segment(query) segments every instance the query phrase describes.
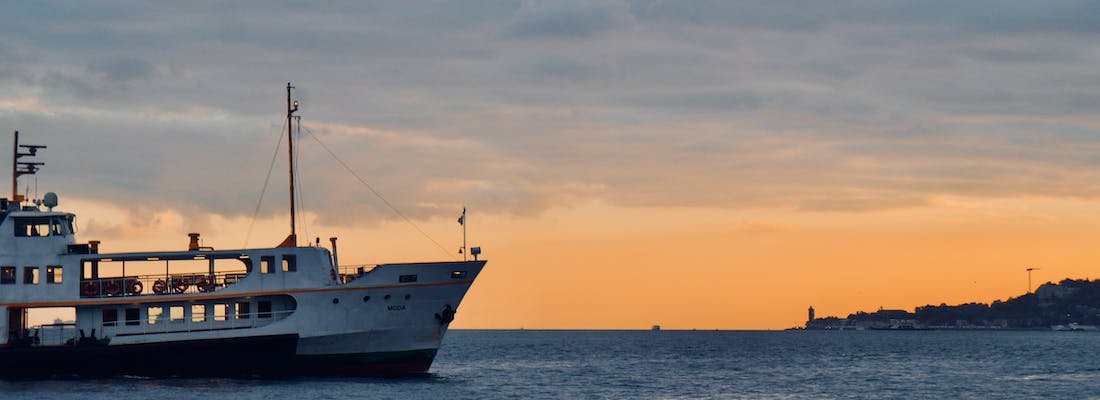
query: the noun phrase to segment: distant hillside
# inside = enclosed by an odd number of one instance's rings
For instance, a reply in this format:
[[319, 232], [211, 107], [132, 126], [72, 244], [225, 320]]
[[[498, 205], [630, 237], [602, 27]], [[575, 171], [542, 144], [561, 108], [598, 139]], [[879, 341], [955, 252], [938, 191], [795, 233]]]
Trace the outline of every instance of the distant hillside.
[[1066, 279], [1056, 284], [1052, 283], [1042, 284], [1035, 292], [1003, 301], [995, 301], [991, 304], [971, 303], [956, 305], [929, 305], [918, 307], [912, 312], [901, 310], [880, 310], [870, 313], [860, 311], [842, 319], [835, 317], [816, 318], [806, 324], [806, 329], [953, 329], [1012, 328], [1016, 329], [1049, 328], [1053, 326], [1075, 324], [1088, 326], [1100, 324], [1100, 280], [1091, 281]]

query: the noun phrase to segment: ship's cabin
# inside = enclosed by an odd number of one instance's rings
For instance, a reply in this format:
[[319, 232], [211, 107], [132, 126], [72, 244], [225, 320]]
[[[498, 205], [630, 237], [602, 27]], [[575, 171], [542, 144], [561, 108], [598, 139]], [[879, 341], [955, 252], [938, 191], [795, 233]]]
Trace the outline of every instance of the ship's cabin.
[[[200, 244], [198, 233], [191, 234], [191, 244], [178, 251], [119, 253], [100, 253], [99, 242], [76, 243], [75, 215], [12, 202], [0, 198], [0, 347], [72, 346], [82, 341], [95, 341], [139, 335], [256, 328], [286, 318], [297, 308], [292, 296], [274, 293], [283, 289], [336, 283], [337, 272], [331, 268], [331, 253], [320, 247], [291, 247], [239, 250], [217, 250]], [[43, 317], [56, 314], [61, 320], [42, 324]]]
[[[50, 266], [41, 284], [22, 281], [22, 268], [12, 270], [14, 285], [0, 284], [0, 297], [15, 303], [7, 306], [6, 338], [0, 332], [0, 347], [64, 346], [85, 343], [95, 344], [113, 338], [143, 335], [259, 328], [288, 317], [298, 308], [293, 297], [279, 292], [286, 289], [312, 286], [329, 281], [335, 285], [335, 274], [320, 268], [332, 268], [327, 262], [329, 253], [323, 248], [307, 247], [230, 250], [201, 249], [171, 252], [99, 253], [95, 247], [83, 243], [83, 247], [62, 256], [56, 266]], [[48, 308], [59, 303], [73, 305], [61, 311], [69, 317], [51, 324], [38, 324], [28, 319], [28, 312], [57, 312]], [[0, 275], [8, 271], [0, 267]]]
[[[43, 251], [55, 254], [64, 253], [66, 245], [75, 243], [75, 214], [51, 211], [41, 211], [33, 207], [25, 207], [18, 211], [0, 211], [0, 257], [33, 251], [39, 254]], [[19, 252], [15, 252], [10, 246], [16, 246]]]
[[13, 217], [14, 233], [14, 237], [35, 237], [58, 236], [68, 236], [74, 234], [73, 221], [73, 216], [70, 214], [60, 214], [62, 215], [38, 216], [25, 216]]

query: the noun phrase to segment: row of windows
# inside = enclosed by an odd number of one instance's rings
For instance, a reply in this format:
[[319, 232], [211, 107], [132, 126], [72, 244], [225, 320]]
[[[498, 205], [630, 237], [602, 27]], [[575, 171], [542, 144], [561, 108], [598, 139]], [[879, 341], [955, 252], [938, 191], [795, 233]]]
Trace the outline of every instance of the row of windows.
[[70, 219], [63, 217], [31, 217], [29, 218], [19, 218], [15, 219], [14, 228], [14, 235], [19, 237], [65, 236], [74, 232], [72, 222]]
[[[23, 267], [23, 284], [29, 284], [36, 285], [40, 283], [40, 273], [41, 267], [29, 266]], [[0, 266], [0, 284], [15, 284], [17, 280], [17, 268], [14, 266]], [[63, 267], [59, 266], [46, 266], [46, 282], [52, 284], [58, 284], [62, 283]]]
[[[191, 304], [191, 321], [196, 323], [207, 322], [209, 318], [215, 321], [226, 321], [232, 318], [240, 320], [246, 320], [253, 317], [260, 318], [272, 318], [272, 303], [268, 301], [258, 301], [256, 314], [251, 313], [251, 302], [221, 303], [216, 303], [209, 305], [212, 312], [209, 316], [207, 310], [208, 304]], [[146, 308], [147, 324], [152, 325], [185, 321], [185, 306], [180, 305], [166, 307], [160, 306], [151, 306]], [[141, 308], [126, 308], [123, 313], [125, 318], [122, 322], [128, 326], [136, 326], [142, 323]], [[119, 326], [119, 309], [102, 309], [102, 317], [104, 326]], [[233, 307], [233, 316], [230, 315], [230, 307]]]

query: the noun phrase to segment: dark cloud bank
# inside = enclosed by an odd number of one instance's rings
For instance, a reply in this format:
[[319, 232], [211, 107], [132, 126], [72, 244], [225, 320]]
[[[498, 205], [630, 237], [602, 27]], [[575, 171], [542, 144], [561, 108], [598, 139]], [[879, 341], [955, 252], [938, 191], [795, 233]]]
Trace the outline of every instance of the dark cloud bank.
[[[1096, 104], [1100, 104], [1099, 10], [1095, 2], [662, 2], [393, 2], [332, 4], [256, 3], [145, 4], [119, 1], [94, 4], [31, 2], [15, 4], [0, 29], [0, 101], [36, 98], [38, 106], [0, 109], [1, 126], [26, 132], [29, 140], [50, 145], [41, 184], [68, 195], [250, 216], [279, 136], [284, 82], [296, 82], [305, 126], [412, 217], [449, 216], [466, 203], [486, 211], [530, 215], [551, 206], [598, 198], [617, 204], [647, 206], [768, 207], [848, 212], [926, 205], [934, 196], [1011, 197], [1015, 196], [1094, 197], [1100, 189]], [[324, 211], [327, 220], [392, 218], [392, 214], [307, 135], [301, 145], [307, 208]], [[283, 166], [277, 164], [265, 213], [281, 210]]]

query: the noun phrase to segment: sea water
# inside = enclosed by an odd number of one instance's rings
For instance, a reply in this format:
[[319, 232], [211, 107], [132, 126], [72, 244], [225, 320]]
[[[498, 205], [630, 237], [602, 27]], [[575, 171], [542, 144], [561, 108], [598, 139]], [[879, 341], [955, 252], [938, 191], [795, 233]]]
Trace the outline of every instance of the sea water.
[[139, 377], [19, 381], [0, 381], [0, 396], [7, 398], [64, 399], [224, 398], [276, 400], [361, 398], [366, 399], [573, 399], [606, 398], [669, 399], [745, 398], [754, 399], [905, 398], [1100, 398], [1100, 332], [998, 331], [451, 331], [429, 374], [397, 378], [198, 379], [155, 379]]

